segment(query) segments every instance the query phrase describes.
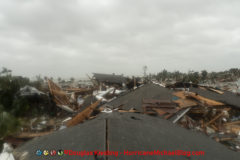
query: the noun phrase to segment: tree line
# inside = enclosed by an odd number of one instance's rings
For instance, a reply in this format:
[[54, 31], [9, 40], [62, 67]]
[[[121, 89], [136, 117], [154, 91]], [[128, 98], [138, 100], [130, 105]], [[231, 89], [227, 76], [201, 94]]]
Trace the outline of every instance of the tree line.
[[207, 70], [203, 70], [200, 72], [191, 70], [186, 73], [185, 73], [178, 71], [170, 72], [165, 69], [158, 73], [154, 75], [149, 74], [150, 78], [153, 78], [161, 82], [164, 82], [169, 80], [173, 81], [184, 82], [190, 82], [198, 84], [199, 83], [204, 83], [208, 82], [215, 83], [218, 81], [227, 82], [235, 81], [239, 79], [240, 77], [240, 69], [238, 68], [232, 68], [230, 69], [225, 71], [215, 72], [208, 72]]

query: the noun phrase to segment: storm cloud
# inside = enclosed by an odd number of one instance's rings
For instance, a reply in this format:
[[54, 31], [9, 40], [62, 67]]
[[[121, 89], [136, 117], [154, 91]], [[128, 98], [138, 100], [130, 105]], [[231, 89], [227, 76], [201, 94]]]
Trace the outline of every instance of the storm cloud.
[[88, 73], [96, 72], [105, 73], [112, 73], [130, 75], [143, 75], [142, 66], [148, 65], [148, 72], [156, 73], [164, 69], [164, 68], [171, 71], [178, 70], [186, 72], [190, 69], [200, 71], [204, 69], [211, 71], [218, 71], [240, 66], [240, 1], [236, 0], [229, 1], [227, 0], [164, 0], [48, 0], [0, 0], [0, 67], [6, 67], [13, 70], [13, 74], [28, 76], [32, 76], [40, 74], [44, 76], [63, 77], [81, 77]]

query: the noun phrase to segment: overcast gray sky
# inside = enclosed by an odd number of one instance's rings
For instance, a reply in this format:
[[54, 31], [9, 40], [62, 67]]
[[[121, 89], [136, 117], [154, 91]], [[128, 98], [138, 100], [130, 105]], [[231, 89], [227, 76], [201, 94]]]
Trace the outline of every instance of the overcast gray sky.
[[149, 72], [156, 73], [165, 68], [170, 71], [179, 70], [185, 72], [191, 69], [199, 71], [205, 69], [210, 71], [217, 70], [215, 71], [225, 70], [234, 67], [240, 67], [240, 0], [194, 0], [0, 0], [0, 67], [6, 67], [13, 70], [14, 74], [27, 76], [31, 77], [40, 74], [43, 76], [64, 77], [81, 77], [88, 73], [94, 72], [123, 74], [128, 75], [139, 75], [143, 74], [142, 66], [147, 65]]

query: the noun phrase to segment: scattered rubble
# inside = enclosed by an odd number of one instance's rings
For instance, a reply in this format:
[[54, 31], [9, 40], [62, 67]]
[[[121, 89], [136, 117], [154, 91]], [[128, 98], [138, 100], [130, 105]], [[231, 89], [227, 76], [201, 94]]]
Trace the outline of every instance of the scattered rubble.
[[240, 99], [238, 95], [212, 87], [202, 86], [190, 83], [178, 83], [167, 85], [156, 82], [142, 85], [134, 78], [129, 80], [123, 76], [115, 75], [94, 74], [94, 78], [90, 81], [95, 81], [93, 87], [83, 88], [66, 87], [62, 88], [51, 80], [47, 80], [49, 89], [48, 92], [42, 92], [30, 86], [26, 86], [20, 89], [20, 95], [23, 96], [41, 95], [48, 96], [57, 108], [57, 117], [52, 117], [47, 115], [39, 117], [32, 117], [23, 121], [29, 121], [21, 127], [21, 132], [15, 135], [6, 137], [5, 141], [16, 147], [25, 142], [36, 137], [44, 136], [56, 131], [75, 126], [88, 120], [95, 119], [100, 115], [106, 113], [111, 114], [118, 112], [121, 114], [129, 113], [147, 116], [149, 115], [170, 121], [190, 130], [199, 131], [209, 136], [216, 141], [221, 143], [227, 146], [234, 151], [240, 151]]
[[[198, 92], [193, 92], [193, 88], [191, 84], [183, 85], [191, 88], [185, 88], [179, 90], [176, 86], [169, 90], [165, 88], [161, 87], [161, 85], [155, 83], [153, 84], [148, 84], [133, 91], [121, 96], [114, 100], [103, 105], [102, 108], [109, 106], [113, 109], [115, 108], [120, 112], [129, 112], [130, 108], [135, 108], [138, 112], [154, 116], [159, 116], [172, 122], [177, 123], [185, 128], [200, 131], [208, 135], [217, 141], [227, 145], [230, 148], [236, 151], [240, 151], [239, 147], [240, 145], [240, 125], [238, 117], [240, 117], [240, 110], [239, 108], [240, 102], [233, 105], [225, 103], [229, 101], [216, 101], [219, 99], [212, 99], [207, 96], [208, 95], [204, 96], [204, 94], [199, 95]], [[215, 89], [193, 85], [197, 88], [211, 93], [220, 96], [224, 96], [226, 92]], [[231, 94], [229, 96], [235, 96], [237, 95]]]
[[[75, 88], [68, 86], [62, 88], [52, 81], [53, 80], [47, 79], [48, 89], [43, 92], [35, 88], [30, 86], [26, 86], [20, 89], [18, 93], [19, 96], [24, 96], [28, 98], [32, 99], [33, 103], [36, 101], [49, 101], [47, 105], [40, 106], [46, 108], [46, 114], [39, 116], [28, 117], [20, 119], [21, 123], [21, 130], [13, 135], [10, 135], [4, 138], [4, 142], [11, 144], [15, 148], [27, 141], [36, 137], [44, 136], [56, 131], [81, 123], [85, 120], [95, 118], [93, 117], [101, 111], [95, 108], [101, 104], [102, 104], [110, 101], [126, 91], [126, 88], [113, 85], [109, 86], [102, 82], [102, 87], [98, 86], [83, 88]], [[55, 116], [51, 116], [52, 112], [56, 113]], [[45, 97], [43, 98], [37, 98], [39, 97]], [[53, 110], [54, 106], [56, 108]]]
[[[178, 123], [182, 126], [189, 129], [202, 131], [217, 141], [222, 143], [226, 145], [230, 148], [236, 151], [240, 151], [239, 147], [240, 145], [240, 141], [239, 137], [240, 133], [240, 126], [238, 122], [238, 118], [235, 117], [240, 114], [240, 99], [237, 99], [235, 95], [226, 91], [221, 91], [216, 89], [205, 87], [200, 86], [194, 87], [190, 86], [189, 85], [190, 89], [185, 89], [186, 91], [177, 91], [172, 94], [180, 99], [172, 101], [177, 103], [180, 108], [186, 108], [184, 114], [180, 114], [183, 118], [178, 119]], [[230, 101], [230, 99], [235, 100], [235, 102]]]

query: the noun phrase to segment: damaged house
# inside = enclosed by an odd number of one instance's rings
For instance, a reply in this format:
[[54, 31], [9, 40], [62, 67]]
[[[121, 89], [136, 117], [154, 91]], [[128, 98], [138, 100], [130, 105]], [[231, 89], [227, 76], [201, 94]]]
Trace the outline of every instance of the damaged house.
[[[220, 141], [228, 142], [230, 138], [233, 141], [237, 141], [235, 134], [237, 130], [232, 130], [227, 127], [234, 125], [238, 125], [238, 121], [231, 116], [233, 108], [227, 104], [201, 96], [195, 93], [169, 89], [157, 84], [150, 83], [124, 93], [118, 97], [104, 104], [99, 100], [94, 102], [88, 107], [81, 111], [71, 119], [66, 121], [67, 128], [61, 130], [35, 139], [24, 144], [14, 150], [13, 154], [18, 159], [34, 160], [38, 158], [35, 154], [36, 150], [41, 149], [51, 150], [52, 149], [58, 149], [76, 151], [110, 151], [119, 152], [118, 154], [107, 155], [86, 155], [88, 156], [75, 155], [69, 156], [67, 152], [60, 158], [67, 159], [93, 159], [97, 160], [112, 159], [181, 159], [199, 159], [220, 160], [231, 159], [235, 160], [239, 159], [239, 154], [218, 143]], [[176, 156], [152, 155], [145, 156], [137, 155], [124, 155], [119, 153], [126, 151], [152, 151], [157, 150], [174, 151], [178, 150], [191, 151], [201, 151], [205, 153], [201, 156], [185, 155]], [[50, 159], [58, 159], [59, 157], [55, 156]], [[225, 113], [229, 113], [229, 117], [225, 117]], [[233, 144], [229, 146], [237, 146], [237, 142]], [[205, 136], [205, 131], [210, 137]], [[222, 133], [220, 138], [218, 132]], [[225, 118], [225, 123], [221, 120]], [[215, 114], [211, 111], [216, 110]], [[224, 132], [225, 128], [229, 130]], [[228, 137], [231, 135], [235, 137]]]
[[127, 78], [122, 75], [108, 74], [93, 73], [93, 78], [97, 83], [99, 85], [105, 84], [106, 85], [111, 86], [113, 85], [121, 87], [125, 84], [126, 84], [127, 80]]

